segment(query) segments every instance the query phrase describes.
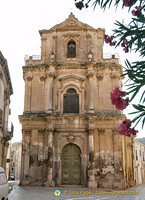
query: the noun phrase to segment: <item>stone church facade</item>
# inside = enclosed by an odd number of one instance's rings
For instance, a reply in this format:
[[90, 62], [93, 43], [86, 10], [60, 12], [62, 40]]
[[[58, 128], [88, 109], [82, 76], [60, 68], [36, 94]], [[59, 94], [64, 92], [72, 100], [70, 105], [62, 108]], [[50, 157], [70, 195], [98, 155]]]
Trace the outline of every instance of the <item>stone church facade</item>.
[[32, 57], [26, 60], [26, 64], [23, 68], [23, 75], [25, 83], [25, 98], [23, 115], [19, 116], [22, 127], [23, 142], [22, 147], [22, 160], [21, 185], [40, 185], [49, 186], [74, 185], [80, 185], [91, 188], [113, 188], [122, 189], [133, 185], [132, 139], [119, 135], [117, 127], [119, 123], [126, 117], [120, 111], [116, 111], [110, 101], [110, 92], [117, 86], [121, 86], [121, 66], [118, 61], [113, 55], [111, 59], [103, 59], [104, 28], [95, 29], [88, 25], [81, 22], [71, 13], [65, 21], [55, 26], [48, 30], [43, 30], [39, 31], [41, 38], [41, 57], [39, 60]]

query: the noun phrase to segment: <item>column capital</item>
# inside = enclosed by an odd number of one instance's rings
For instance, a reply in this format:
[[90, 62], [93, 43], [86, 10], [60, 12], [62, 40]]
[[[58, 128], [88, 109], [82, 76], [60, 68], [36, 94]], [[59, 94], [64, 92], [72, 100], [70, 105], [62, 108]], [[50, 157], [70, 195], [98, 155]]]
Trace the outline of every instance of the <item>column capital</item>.
[[91, 127], [93, 128], [89, 128], [88, 131], [89, 136], [90, 135], [94, 133], [95, 129], [96, 128]]
[[23, 128], [22, 133], [27, 134], [31, 134], [32, 130], [33, 129], [24, 129]]
[[49, 132], [54, 132], [54, 128], [47, 128], [46, 131]]
[[94, 74], [94, 72], [93, 71], [89, 71], [87, 74], [88, 79], [89, 78], [93, 78]]
[[98, 128], [98, 133], [100, 134], [104, 134], [105, 133], [105, 129], [103, 128]]
[[49, 72], [48, 77], [52, 78], [56, 77], [56, 73], [54, 72]]
[[120, 77], [117, 72], [111, 72], [110, 75], [111, 79], [116, 79]]
[[98, 72], [96, 76], [98, 80], [103, 80], [104, 74], [103, 72], [99, 72], [99, 74]]
[[45, 75], [41, 75], [40, 77], [40, 81], [45, 81], [46, 77]]

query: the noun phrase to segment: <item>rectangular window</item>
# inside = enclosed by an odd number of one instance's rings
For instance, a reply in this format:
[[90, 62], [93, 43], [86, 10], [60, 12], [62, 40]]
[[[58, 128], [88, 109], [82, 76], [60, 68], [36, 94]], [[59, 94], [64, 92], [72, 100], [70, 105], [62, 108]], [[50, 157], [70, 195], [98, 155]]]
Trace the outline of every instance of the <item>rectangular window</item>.
[[64, 94], [63, 110], [64, 113], [79, 113], [79, 95], [77, 94], [74, 95]]
[[137, 149], [136, 151], [136, 160], [138, 160]]

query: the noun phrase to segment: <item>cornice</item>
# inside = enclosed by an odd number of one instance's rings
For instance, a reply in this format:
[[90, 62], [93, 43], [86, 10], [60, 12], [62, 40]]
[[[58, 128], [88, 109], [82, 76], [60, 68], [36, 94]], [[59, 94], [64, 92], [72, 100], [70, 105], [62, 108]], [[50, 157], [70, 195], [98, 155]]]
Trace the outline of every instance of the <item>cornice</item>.
[[28, 70], [26, 69], [31, 70], [38, 68], [36, 69], [41, 68], [47, 68], [50, 66], [46, 63], [41, 63], [43, 64], [38, 64], [30, 65], [22, 66], [23, 70]]
[[122, 68], [122, 66], [121, 65], [114, 62], [98, 62], [93, 66], [96, 67], [108, 67], [111, 68], [109, 67], [116, 68]]
[[55, 120], [62, 120], [60, 119], [72, 120], [72, 121], [78, 118], [86, 120], [90, 121], [88, 122], [90, 123], [95, 123], [96, 120], [112, 120], [116, 119], [117, 120], [121, 120], [125, 119], [125, 115], [122, 114], [117, 111], [100, 111], [93, 113], [75, 114], [70, 114], [56, 113], [54, 112], [50, 113], [46, 113], [42, 111], [43, 112], [24, 112], [23, 115], [19, 115], [19, 118], [20, 122], [28, 120], [28, 121], [33, 120], [39, 121], [40, 120], [44, 121]]
[[66, 65], [62, 64], [57, 64], [56, 67], [56, 69], [87, 69], [87, 66], [84, 64], [64, 64]]

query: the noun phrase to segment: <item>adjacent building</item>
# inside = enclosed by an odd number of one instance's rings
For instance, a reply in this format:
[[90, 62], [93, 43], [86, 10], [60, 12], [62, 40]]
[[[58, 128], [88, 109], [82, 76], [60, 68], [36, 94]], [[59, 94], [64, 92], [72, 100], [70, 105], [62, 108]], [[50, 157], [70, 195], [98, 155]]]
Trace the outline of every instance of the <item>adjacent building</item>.
[[8, 117], [10, 113], [9, 104], [10, 106], [10, 97], [13, 93], [12, 85], [9, 71], [7, 61], [4, 57], [0, 51], [0, 166], [6, 169], [7, 151], [9, 146], [9, 142], [7, 141], [11, 140], [11, 139], [13, 135], [13, 125], [11, 126], [11, 130], [9, 130], [8, 125]]
[[23, 68], [23, 75], [25, 83], [25, 98], [23, 115], [19, 116], [20, 121], [22, 125], [22, 133], [23, 137], [22, 146], [22, 160], [21, 185], [42, 185], [49, 186], [76, 185], [86, 186], [90, 188], [104, 188], [123, 189], [134, 184], [133, 157], [133, 142], [132, 138], [121, 136], [118, 133], [118, 123], [122, 121], [125, 117], [120, 111], [116, 111], [110, 101], [110, 92], [117, 86], [121, 87], [121, 80], [122, 68], [117, 59], [113, 56], [109, 59], [103, 59], [103, 47], [105, 30], [100, 28], [96, 29], [88, 25], [81, 22], [71, 13], [65, 21], [55, 26], [48, 30], [40, 30], [41, 44], [41, 55], [40, 59], [32, 56], [26, 59], [26, 64]]
[[134, 139], [134, 149], [133, 151], [134, 155], [134, 180], [135, 184], [141, 184], [145, 182], [145, 138], [138, 138]]
[[21, 175], [21, 161], [22, 147], [22, 143], [20, 142], [14, 142], [16, 143], [12, 143], [11, 147], [10, 158], [10, 162], [9, 166], [10, 164], [9, 174], [13, 174], [15, 178], [15, 180], [19, 180]]

